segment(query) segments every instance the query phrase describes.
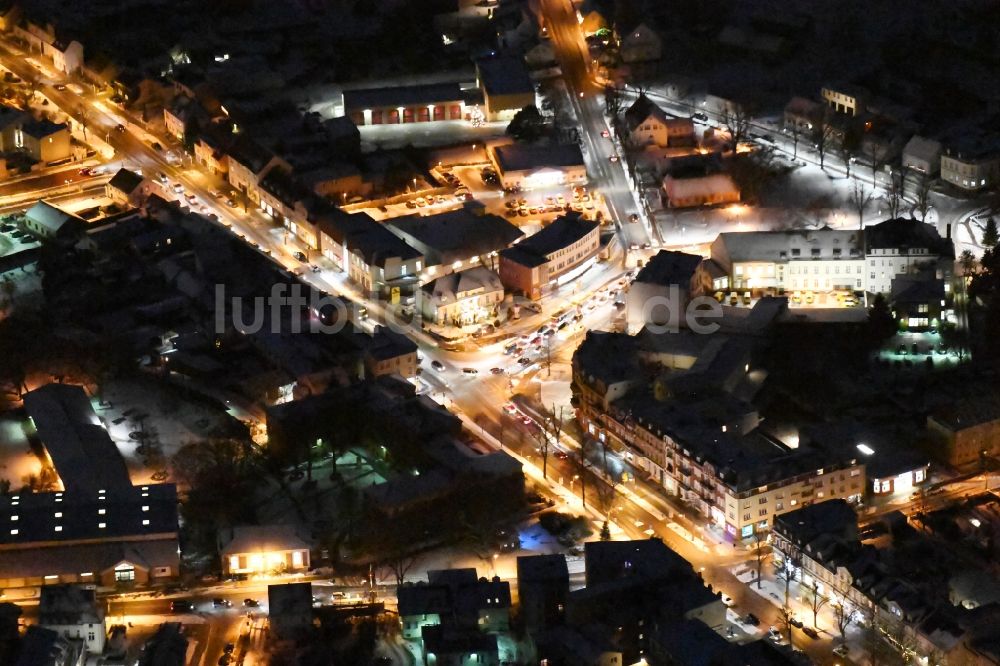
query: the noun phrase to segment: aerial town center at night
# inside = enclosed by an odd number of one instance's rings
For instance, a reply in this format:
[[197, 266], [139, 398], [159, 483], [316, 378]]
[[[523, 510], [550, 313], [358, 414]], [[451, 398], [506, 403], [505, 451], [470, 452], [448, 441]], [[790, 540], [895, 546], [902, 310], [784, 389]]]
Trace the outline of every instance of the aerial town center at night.
[[1000, 31], [1000, 1], [970, 0], [0, 0], [0, 666], [1000, 666]]

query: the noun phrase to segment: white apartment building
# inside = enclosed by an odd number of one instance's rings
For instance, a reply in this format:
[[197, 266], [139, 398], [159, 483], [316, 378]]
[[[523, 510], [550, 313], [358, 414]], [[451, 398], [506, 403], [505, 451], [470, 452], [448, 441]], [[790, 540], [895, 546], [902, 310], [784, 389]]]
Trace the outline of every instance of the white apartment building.
[[954, 250], [951, 240], [940, 236], [934, 226], [911, 219], [898, 218], [867, 227], [865, 233], [866, 290], [871, 293], [890, 293], [894, 277], [933, 270], [935, 278], [944, 280], [946, 294], [950, 289], [950, 280], [954, 259]]
[[827, 229], [811, 230], [772, 231], [720, 234], [711, 246], [711, 258], [729, 277], [729, 287], [735, 289], [758, 289], [827, 291], [838, 290], [860, 291], [865, 288], [863, 246], [859, 232]]
[[947, 150], [940, 157], [941, 179], [963, 189], [973, 191], [996, 187], [1000, 182], [1000, 151], [991, 150], [987, 151], [967, 151]]

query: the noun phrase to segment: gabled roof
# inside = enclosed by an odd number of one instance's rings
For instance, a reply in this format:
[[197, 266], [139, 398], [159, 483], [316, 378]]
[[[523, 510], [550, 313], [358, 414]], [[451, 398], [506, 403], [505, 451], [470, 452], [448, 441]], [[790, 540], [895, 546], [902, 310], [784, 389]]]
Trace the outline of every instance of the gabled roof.
[[[599, 227], [598, 223], [584, 218], [578, 213], [567, 213], [552, 222], [540, 231], [524, 240], [512, 248], [502, 251], [501, 256], [516, 260], [521, 253], [528, 253], [543, 258], [558, 250], [566, 248], [580, 240]], [[512, 253], [516, 250], [517, 254]]]
[[130, 194], [138, 188], [142, 184], [144, 180], [143, 176], [125, 168], [121, 168], [108, 183], [109, 187], [116, 189], [126, 194]]
[[311, 546], [299, 536], [294, 525], [284, 525], [272, 524], [257, 526], [238, 526], [223, 531], [223, 539], [228, 535], [229, 539], [220, 550], [222, 557], [234, 554], [253, 552], [270, 552], [300, 550], [308, 550]]
[[629, 131], [633, 131], [646, 120], [651, 116], [662, 123], [666, 123], [667, 119], [666, 113], [657, 105], [644, 94], [641, 94], [633, 104], [625, 111], [624, 118]]
[[85, 225], [85, 221], [80, 218], [57, 207], [43, 200], [42, 199], [25, 212], [25, 216], [33, 222], [46, 228], [51, 234], [56, 235], [68, 224]]

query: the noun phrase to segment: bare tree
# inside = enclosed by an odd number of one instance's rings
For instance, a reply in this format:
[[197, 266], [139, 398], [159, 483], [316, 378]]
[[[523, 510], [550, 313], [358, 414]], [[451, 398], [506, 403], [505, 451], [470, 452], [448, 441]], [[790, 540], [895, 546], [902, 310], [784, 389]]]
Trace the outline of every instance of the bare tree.
[[877, 139], [873, 138], [867, 143], [863, 145], [864, 152], [871, 161], [872, 177], [873, 188], [877, 186], [876, 176], [879, 168], [884, 165], [885, 161], [886, 150]]
[[770, 546], [760, 531], [755, 531], [750, 539], [754, 552], [756, 560], [756, 564], [757, 588], [761, 589], [761, 582], [763, 566], [764, 561], [772, 554], [764, 549]]
[[785, 634], [787, 638], [790, 647], [793, 646], [792, 639], [792, 631], [794, 615], [788, 606], [786, 605], [779, 608], [778, 613], [777, 622], [779, 631]]
[[822, 594], [819, 589], [819, 583], [814, 580], [804, 586], [808, 593], [808, 597], [807, 602], [813, 614], [813, 627], [817, 628], [818, 613], [830, 600], [830, 598]]
[[749, 133], [752, 116], [748, 109], [742, 105], [738, 105], [728, 106], [722, 114], [721, 123], [729, 134], [732, 143], [734, 155], [739, 144], [745, 141]]
[[793, 122], [790, 132], [793, 144], [793, 160], [797, 159], [797, 147], [801, 133], [801, 128], [798, 122]]
[[827, 113], [817, 127], [815, 136], [816, 148], [819, 156], [821, 169], [825, 169], [825, 158], [828, 153], [835, 143], [836, 129], [833, 125], [829, 123], [829, 113]]
[[857, 610], [849, 608], [846, 598], [842, 596], [837, 603], [832, 606], [837, 627], [839, 633], [842, 641], [846, 639], [846, 631], [854, 624], [856, 624], [860, 616]]
[[588, 444], [589, 440], [585, 437], [581, 440], [576, 462], [581, 485], [581, 498], [584, 509], [586, 507], [586, 474], [588, 466], [587, 456]]
[[896, 219], [899, 215], [900, 210], [903, 202], [903, 190], [901, 180], [894, 175], [891, 175], [889, 185], [886, 191], [886, 200], [890, 219]]
[[872, 200], [875, 192], [866, 188], [862, 183], [855, 181], [853, 188], [850, 194], [850, 202], [857, 214], [859, 219], [859, 229], [864, 230], [863, 218], [865, 209]]
[[387, 578], [391, 575], [395, 579], [397, 586], [402, 585], [408, 572], [412, 569], [417, 560], [416, 555], [400, 552], [387, 554], [379, 560], [378, 565], [380, 572], [380, 578]]
[[928, 212], [931, 206], [930, 201], [930, 180], [927, 174], [922, 172], [918, 178], [915, 194], [916, 203], [914, 209], [920, 213], [921, 222], [925, 221]]

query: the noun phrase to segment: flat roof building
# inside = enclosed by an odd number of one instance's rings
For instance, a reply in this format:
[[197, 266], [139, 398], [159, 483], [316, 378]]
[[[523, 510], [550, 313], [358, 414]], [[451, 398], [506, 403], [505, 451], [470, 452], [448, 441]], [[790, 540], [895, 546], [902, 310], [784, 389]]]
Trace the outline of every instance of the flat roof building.
[[575, 144], [540, 145], [512, 144], [493, 146], [489, 148], [488, 154], [498, 173], [504, 188], [541, 189], [568, 184], [578, 184], [586, 182], [586, 168], [580, 148]]

